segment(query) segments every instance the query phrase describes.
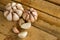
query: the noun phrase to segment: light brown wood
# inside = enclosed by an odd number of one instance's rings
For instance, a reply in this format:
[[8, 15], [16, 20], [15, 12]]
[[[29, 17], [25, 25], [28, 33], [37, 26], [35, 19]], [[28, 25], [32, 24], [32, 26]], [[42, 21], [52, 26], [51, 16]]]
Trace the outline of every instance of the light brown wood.
[[55, 3], [60, 4], [60, 0], [48, 0], [46, 1], [50, 1]]
[[0, 40], [3, 40], [7, 37], [1, 34], [0, 35]]

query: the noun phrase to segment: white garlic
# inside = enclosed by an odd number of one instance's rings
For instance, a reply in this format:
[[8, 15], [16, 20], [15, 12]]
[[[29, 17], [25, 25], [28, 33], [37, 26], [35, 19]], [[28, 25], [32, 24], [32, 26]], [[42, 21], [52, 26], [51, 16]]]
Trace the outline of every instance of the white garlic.
[[25, 23], [21, 25], [21, 28], [24, 29], [29, 29], [31, 27], [31, 23], [29, 22], [27, 23]]
[[21, 38], [26, 38], [28, 33], [27, 31], [23, 32], [22, 32], [18, 34], [18, 37]]
[[17, 4], [14, 2], [10, 3], [13, 4], [11, 6], [13, 7]]
[[15, 21], [19, 20], [19, 16], [15, 13], [13, 13], [13, 20]]
[[8, 21], [18, 21], [21, 16], [22, 18], [23, 10], [24, 10], [21, 4], [13, 2], [12, 2], [8, 4], [7, 3], [6, 10], [5, 12], [4, 10], [4, 15]]
[[12, 21], [12, 14], [10, 12], [7, 16], [7, 20]]
[[14, 34], [15, 33], [19, 33], [19, 31], [15, 26], [13, 29]]
[[21, 17], [23, 12], [20, 10], [16, 10], [17, 14]]
[[21, 4], [17, 3], [19, 4], [16, 4], [17, 8], [23, 11], [25, 10], [23, 9]]

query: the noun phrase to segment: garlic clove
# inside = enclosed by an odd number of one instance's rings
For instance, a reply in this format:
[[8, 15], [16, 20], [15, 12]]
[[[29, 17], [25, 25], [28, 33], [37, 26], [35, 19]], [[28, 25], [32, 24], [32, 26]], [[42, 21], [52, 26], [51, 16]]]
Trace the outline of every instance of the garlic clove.
[[37, 14], [37, 12], [33, 12], [31, 13], [35, 16], [39, 16]]
[[30, 21], [33, 22], [35, 21], [33, 16], [31, 14], [30, 16]]
[[24, 11], [24, 10], [21, 4], [17, 3], [19, 4], [16, 5], [18, 9]]
[[12, 3], [8, 3], [6, 6], [6, 8], [12, 5], [10, 4]]
[[11, 10], [11, 6], [7, 7], [6, 6], [6, 10]]
[[7, 11], [5, 11], [4, 14], [5, 18], [9, 12]]
[[14, 11], [18, 10], [17, 9], [14, 5], [13, 10]]
[[18, 34], [18, 37], [21, 38], [25, 38], [27, 36], [28, 32], [26, 31], [24, 32], [22, 32]]
[[28, 13], [23, 13], [23, 19], [26, 19], [26, 14]]
[[24, 29], [29, 29], [31, 27], [31, 23], [29, 22], [27, 23], [25, 23], [21, 25], [21, 28]]
[[23, 12], [20, 10], [16, 10], [16, 13], [21, 17]]
[[14, 34], [15, 33], [19, 33], [19, 31], [15, 26], [13, 29]]
[[13, 1], [11, 6], [13, 7], [16, 6], [16, 3], [14, 2]]
[[19, 16], [15, 13], [13, 13], [13, 20], [15, 21], [19, 20]]
[[38, 18], [37, 12], [32, 12], [33, 15], [35, 20], [37, 20], [37, 16]]
[[19, 26], [20, 26], [26, 22], [22, 19], [20, 19], [19, 22]]
[[10, 13], [7, 15], [7, 19], [8, 21], [12, 21], [12, 14]]

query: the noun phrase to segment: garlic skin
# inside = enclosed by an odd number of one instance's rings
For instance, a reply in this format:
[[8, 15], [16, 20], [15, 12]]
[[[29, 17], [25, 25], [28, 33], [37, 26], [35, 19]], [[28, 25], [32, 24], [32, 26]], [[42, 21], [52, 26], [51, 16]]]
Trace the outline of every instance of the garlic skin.
[[26, 38], [28, 33], [27, 31], [23, 32], [22, 32], [18, 34], [18, 37], [21, 38]]
[[19, 30], [15, 27], [13, 27], [13, 32], [18, 34], [19, 32]]
[[29, 22], [27, 23], [25, 23], [21, 25], [21, 28], [24, 29], [29, 29], [31, 27], [31, 23]]
[[21, 4], [13, 2], [10, 3], [9, 2], [5, 8], [6, 8], [6, 11], [4, 11], [4, 15], [7, 20], [10, 21], [18, 21], [22, 15], [24, 10], [24, 9]]
[[23, 15], [23, 19], [29, 22], [33, 22], [37, 20], [38, 14], [37, 16], [37, 11], [35, 9], [31, 8], [29, 9], [24, 11]]
[[18, 23], [19, 25], [20, 26], [26, 22], [21, 18]]

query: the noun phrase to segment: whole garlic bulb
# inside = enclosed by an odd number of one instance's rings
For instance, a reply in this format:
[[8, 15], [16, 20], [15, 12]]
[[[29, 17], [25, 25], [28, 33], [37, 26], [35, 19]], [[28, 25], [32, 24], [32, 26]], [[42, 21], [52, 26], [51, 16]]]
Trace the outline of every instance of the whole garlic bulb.
[[28, 32], [26, 31], [24, 32], [22, 32], [18, 34], [18, 37], [21, 38], [25, 38], [27, 36]]
[[31, 8], [29, 10], [25, 10], [24, 14], [23, 12], [23, 17], [26, 21], [33, 22], [36, 20], [37, 20], [38, 14], [37, 16], [37, 11], [35, 9]]
[[8, 21], [18, 21], [20, 17], [21, 17], [24, 10], [21, 4], [13, 2], [9, 3], [8, 3], [6, 7], [6, 11], [4, 11], [4, 15]]

